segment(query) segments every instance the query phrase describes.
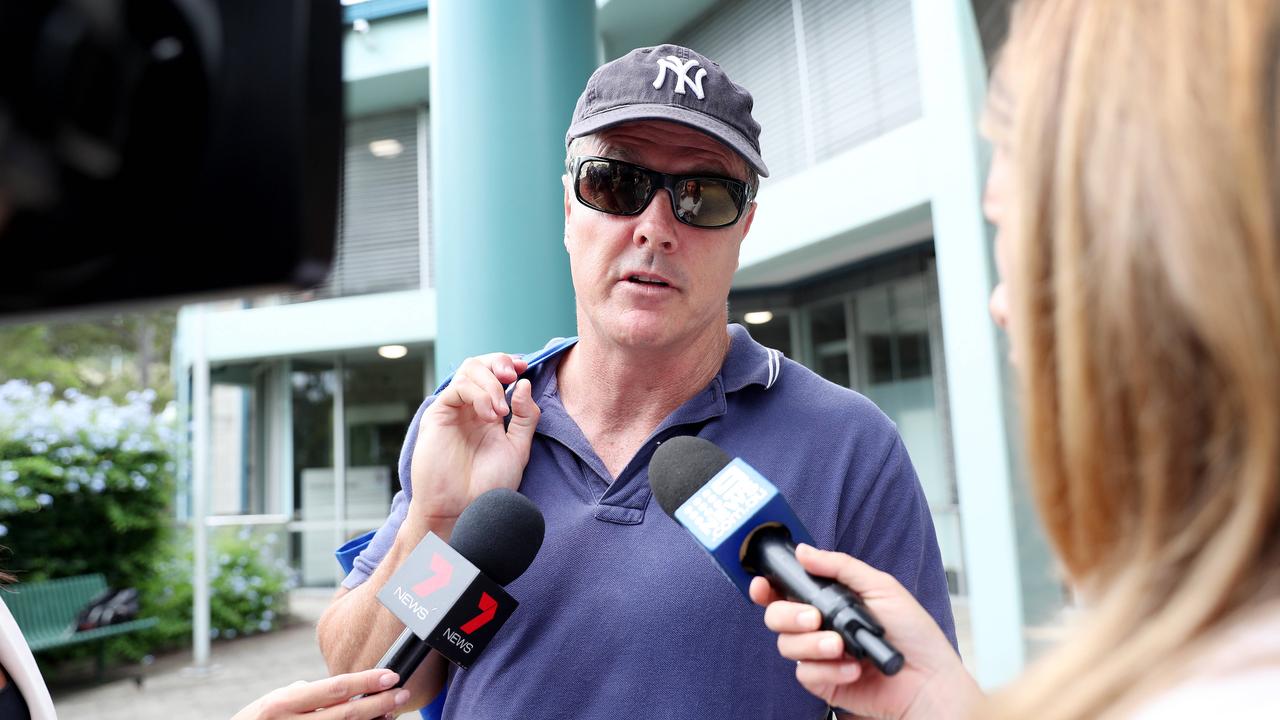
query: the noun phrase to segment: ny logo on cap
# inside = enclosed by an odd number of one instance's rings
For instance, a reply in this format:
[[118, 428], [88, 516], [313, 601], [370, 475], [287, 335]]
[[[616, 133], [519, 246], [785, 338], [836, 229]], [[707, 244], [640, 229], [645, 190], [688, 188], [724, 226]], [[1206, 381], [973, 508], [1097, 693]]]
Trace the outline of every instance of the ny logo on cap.
[[693, 89], [697, 98], [702, 101], [705, 97], [702, 81], [707, 74], [706, 68], [699, 68], [693, 80], [689, 80], [688, 73], [694, 67], [699, 65], [699, 61], [694, 58], [683, 64], [675, 55], [671, 55], [657, 60], [659, 68], [658, 74], [652, 86], [656, 89], [661, 88], [665, 80], [667, 70], [670, 69], [676, 76], [676, 86], [674, 93], [684, 95], [686, 84]]

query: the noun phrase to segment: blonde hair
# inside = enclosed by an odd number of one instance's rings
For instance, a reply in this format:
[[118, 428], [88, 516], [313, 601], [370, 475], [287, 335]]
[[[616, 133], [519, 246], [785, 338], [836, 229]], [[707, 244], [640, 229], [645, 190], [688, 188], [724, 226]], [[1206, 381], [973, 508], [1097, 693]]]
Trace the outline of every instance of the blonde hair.
[[1280, 4], [1271, 0], [1024, 0], [1016, 10], [996, 82], [1008, 98], [1012, 197], [1010, 300], [1032, 486], [1050, 541], [1090, 607], [1069, 639], [978, 713], [982, 717], [1063, 720], [1118, 714], [1187, 673], [1194, 652], [1234, 620], [1280, 594], [1280, 235], [1277, 229], [1280, 189], [1277, 117], [1280, 51]]

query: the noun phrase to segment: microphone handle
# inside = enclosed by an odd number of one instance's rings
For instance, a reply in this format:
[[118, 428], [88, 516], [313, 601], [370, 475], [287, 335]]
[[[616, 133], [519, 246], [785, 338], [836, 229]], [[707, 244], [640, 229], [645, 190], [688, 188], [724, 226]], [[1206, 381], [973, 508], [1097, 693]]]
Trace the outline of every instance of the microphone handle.
[[843, 638], [847, 654], [859, 659], [866, 657], [886, 676], [896, 674], [904, 663], [903, 655], [883, 638], [884, 630], [857, 595], [840, 583], [828, 578], [815, 577], [806, 572], [795, 557], [796, 547], [784, 527], [767, 527], [759, 530], [752, 537], [747, 553], [748, 569], [767, 578], [773, 586], [791, 599], [813, 605], [821, 613], [824, 628], [837, 632]]
[[399, 688], [404, 685], [431, 650], [427, 642], [418, 638], [411, 629], [406, 627], [397, 639], [375, 666], [375, 668], [393, 670], [398, 674], [399, 678], [393, 688]]

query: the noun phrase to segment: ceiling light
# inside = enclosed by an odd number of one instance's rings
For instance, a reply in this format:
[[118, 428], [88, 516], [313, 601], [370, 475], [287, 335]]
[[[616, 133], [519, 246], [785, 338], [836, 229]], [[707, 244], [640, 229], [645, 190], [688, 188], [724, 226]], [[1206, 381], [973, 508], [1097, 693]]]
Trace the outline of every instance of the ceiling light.
[[409, 351], [404, 345], [387, 345], [378, 348], [378, 354], [383, 357], [389, 359], [397, 359], [405, 357]]
[[403, 146], [398, 140], [392, 139], [382, 139], [370, 142], [369, 145], [370, 150], [373, 155], [380, 158], [391, 158], [400, 155], [403, 151]]
[[755, 325], [769, 323], [773, 318], [773, 313], [769, 311], [746, 312], [743, 317], [746, 323]]

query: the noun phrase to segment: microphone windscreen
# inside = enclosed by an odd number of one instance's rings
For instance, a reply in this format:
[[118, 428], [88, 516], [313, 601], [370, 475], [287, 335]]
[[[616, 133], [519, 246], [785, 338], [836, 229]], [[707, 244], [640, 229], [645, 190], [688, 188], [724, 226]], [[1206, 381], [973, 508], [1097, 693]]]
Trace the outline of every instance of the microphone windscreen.
[[678, 436], [663, 442], [654, 453], [649, 465], [649, 479], [655, 498], [664, 511], [671, 516], [708, 481], [730, 463], [731, 458], [713, 443], [702, 438], [690, 436]]
[[451, 534], [449, 544], [488, 578], [504, 586], [518, 578], [529, 566], [538, 552], [543, 541], [545, 526], [543, 515], [532, 501], [515, 491], [501, 488], [483, 493], [461, 513]]

